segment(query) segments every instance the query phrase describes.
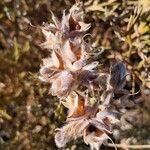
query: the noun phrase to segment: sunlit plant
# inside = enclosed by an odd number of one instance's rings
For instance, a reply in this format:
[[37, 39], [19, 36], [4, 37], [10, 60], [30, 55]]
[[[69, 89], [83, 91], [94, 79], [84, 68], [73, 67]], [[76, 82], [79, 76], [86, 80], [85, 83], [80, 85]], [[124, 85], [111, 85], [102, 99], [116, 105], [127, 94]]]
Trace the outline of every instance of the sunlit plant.
[[[81, 4], [76, 4], [68, 12], [64, 10], [62, 20], [60, 22], [56, 16], [52, 13], [53, 24], [45, 24], [42, 31], [46, 39], [46, 41], [40, 45], [43, 48], [50, 49], [51, 51], [48, 57], [43, 59], [43, 65], [40, 70], [40, 75], [39, 77], [42, 81], [50, 83], [50, 91], [53, 96], [57, 96], [61, 103], [68, 109], [68, 113], [66, 123], [62, 128], [57, 129], [55, 137], [55, 141], [56, 145], [60, 148], [66, 147], [67, 143], [80, 137], [83, 137], [84, 142], [89, 145], [90, 145], [91, 149], [95, 149], [98, 150], [103, 143], [107, 143], [107, 140], [111, 138], [107, 134], [112, 134], [113, 130], [113, 125], [120, 121], [122, 113], [118, 112], [119, 108], [126, 106], [128, 103], [129, 92], [124, 89], [126, 82], [126, 77], [127, 73], [125, 65], [120, 61], [115, 63], [110, 66], [109, 72], [103, 73], [99, 73], [97, 68], [99, 68], [99, 61], [94, 61], [92, 62], [88, 59], [92, 60], [92, 53], [94, 53], [92, 46], [84, 40], [85, 34], [90, 27], [90, 24], [88, 24], [83, 21], [84, 15]], [[114, 99], [115, 95], [118, 95], [117, 98]]]

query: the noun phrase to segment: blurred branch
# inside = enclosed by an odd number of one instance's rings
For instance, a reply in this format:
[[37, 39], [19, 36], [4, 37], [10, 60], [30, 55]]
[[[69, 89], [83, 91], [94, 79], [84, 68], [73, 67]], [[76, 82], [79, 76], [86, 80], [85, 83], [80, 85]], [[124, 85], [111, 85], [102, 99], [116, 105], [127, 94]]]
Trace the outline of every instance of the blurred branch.
[[[131, 145], [119, 144], [115, 144], [115, 146], [118, 148], [122, 148], [129, 149], [127, 148], [132, 149], [150, 149], [150, 145]], [[110, 144], [110, 143], [106, 146], [110, 147], [114, 147], [114, 145], [114, 144]]]

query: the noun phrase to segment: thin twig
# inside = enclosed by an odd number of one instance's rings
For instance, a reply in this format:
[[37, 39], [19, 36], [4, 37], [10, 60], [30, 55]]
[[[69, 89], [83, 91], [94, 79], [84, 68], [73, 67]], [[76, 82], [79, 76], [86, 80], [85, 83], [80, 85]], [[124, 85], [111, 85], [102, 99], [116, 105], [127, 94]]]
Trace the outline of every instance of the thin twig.
[[[115, 144], [116, 147], [119, 148], [124, 148], [137, 149], [150, 149], [150, 145], [131, 145], [119, 144]], [[113, 146], [115, 145], [110, 143], [106, 145], [109, 147], [115, 147]]]

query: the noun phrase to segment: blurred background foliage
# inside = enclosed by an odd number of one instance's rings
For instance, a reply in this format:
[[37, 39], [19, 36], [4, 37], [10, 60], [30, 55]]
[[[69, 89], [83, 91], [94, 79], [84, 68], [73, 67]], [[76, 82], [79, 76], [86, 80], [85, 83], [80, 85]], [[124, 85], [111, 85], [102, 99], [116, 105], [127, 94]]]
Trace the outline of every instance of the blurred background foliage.
[[[52, 22], [51, 17], [50, 10], [60, 18], [63, 10], [71, 7], [76, 2], [69, 0], [1, 0], [0, 3], [0, 149], [5, 150], [52, 150], [57, 149], [54, 142], [54, 137], [55, 129], [63, 124], [66, 116], [66, 111], [59, 103], [57, 99], [49, 94], [48, 85], [41, 83], [38, 79], [38, 73], [42, 58], [48, 56], [49, 52], [40, 48], [39, 44], [43, 42], [44, 39], [39, 26], [41, 26], [43, 22]], [[86, 37], [87, 41], [91, 43], [94, 48], [103, 50], [103, 52], [98, 59], [104, 68], [111, 62], [118, 60], [123, 60], [129, 70], [130, 76], [127, 78], [129, 82], [127, 88], [133, 93], [140, 91], [138, 94], [131, 97], [137, 105], [133, 108], [125, 108], [129, 111], [122, 121], [122, 127], [120, 130], [116, 129], [114, 133], [114, 139], [115, 143], [137, 144], [150, 144], [150, 119], [149, 115], [150, 111], [150, 42], [150, 0], [89, 0], [84, 2], [85, 16], [85, 21], [92, 24], [90, 31], [91, 35]], [[81, 140], [69, 144], [68, 149], [77, 150], [89, 149], [88, 146], [84, 145]], [[102, 149], [111, 149], [106, 147], [105, 147]]]

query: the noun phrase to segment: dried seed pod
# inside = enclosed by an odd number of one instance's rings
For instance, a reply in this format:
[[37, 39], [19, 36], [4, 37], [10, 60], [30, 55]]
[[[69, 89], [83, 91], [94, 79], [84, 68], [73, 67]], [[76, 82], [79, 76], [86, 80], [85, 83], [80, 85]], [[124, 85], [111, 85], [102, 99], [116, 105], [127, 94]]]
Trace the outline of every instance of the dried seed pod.
[[[91, 25], [89, 24], [84, 23], [82, 17], [77, 14], [77, 10], [74, 6], [69, 12], [69, 14], [67, 14], [65, 10], [63, 13], [63, 16], [61, 21], [58, 20], [57, 17], [56, 18], [52, 12], [52, 19], [54, 23], [55, 24], [49, 23], [51, 24], [45, 24], [45, 25], [42, 29], [42, 31], [46, 38], [46, 42], [45, 42], [40, 46], [44, 46], [42, 47], [50, 49], [55, 49], [59, 48], [62, 43], [63, 45], [64, 40], [70, 38], [72, 39], [82, 35], [89, 29]], [[83, 11], [80, 11], [80, 15], [81, 13]]]
[[[72, 42], [68, 40], [65, 42], [64, 43], [63, 49], [53, 50], [50, 57], [43, 59], [43, 66], [40, 70], [40, 74], [41, 74], [40, 78], [43, 82], [44, 81], [51, 83], [51, 87], [50, 90], [53, 96], [54, 95], [55, 95], [59, 97], [66, 97], [75, 86], [73, 85], [78, 85], [82, 79], [80, 76], [82, 76], [82, 72], [90, 72], [86, 75], [87, 77], [85, 80], [89, 78], [89, 77], [97, 66], [98, 64], [98, 62], [91, 62], [93, 63], [87, 65], [86, 62], [86, 52], [82, 49], [80, 45], [76, 45], [76, 43], [72, 43]], [[87, 84], [89, 84], [88, 81]]]
[[87, 104], [87, 102], [86, 98], [82, 96], [78, 93], [77, 92], [73, 92], [67, 97], [66, 102], [63, 102], [63, 103], [65, 106], [66, 107], [69, 109], [68, 115], [69, 119], [71, 117], [75, 118], [81, 116], [82, 116], [86, 113], [86, 109], [85, 108]]
[[83, 136], [84, 140], [86, 144], [90, 144], [91, 148], [94, 148], [99, 149], [100, 145], [102, 144], [104, 140], [108, 139], [108, 137], [107, 133], [112, 133], [111, 128], [112, 124], [116, 123], [118, 120], [116, 113], [114, 112], [109, 111], [109, 109], [100, 105], [98, 108], [98, 103], [92, 106], [88, 105], [87, 102], [88, 101], [85, 97], [80, 94], [76, 92], [73, 92], [63, 104], [69, 109], [69, 112], [67, 120], [67, 124], [60, 128], [56, 134], [55, 139], [56, 145], [59, 147], [65, 147], [68, 142], [77, 138]]
[[75, 75], [71, 72], [66, 70], [64, 71], [63, 71], [59, 73], [58, 73], [52, 77], [50, 82], [52, 83], [50, 91], [52, 94], [52, 95], [56, 96], [60, 98], [64, 98], [65, 97], [69, 94], [73, 87], [75, 82], [74, 82], [76, 79]]

